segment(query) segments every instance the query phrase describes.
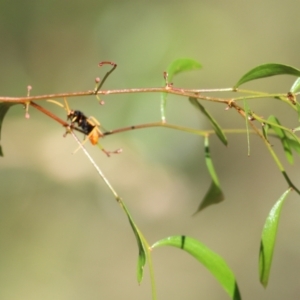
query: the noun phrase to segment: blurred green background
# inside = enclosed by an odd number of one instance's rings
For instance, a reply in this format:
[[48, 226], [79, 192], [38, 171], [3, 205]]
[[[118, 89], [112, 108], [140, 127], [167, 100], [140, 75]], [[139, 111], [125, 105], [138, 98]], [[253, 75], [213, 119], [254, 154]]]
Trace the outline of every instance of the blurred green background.
[[[192, 57], [203, 64], [203, 70], [180, 75], [174, 82], [176, 86], [196, 88], [211, 88], [230, 87], [248, 70], [262, 63], [277, 62], [299, 67], [300, 36], [297, 21], [300, 4], [297, 0], [273, 1], [191, 1], [66, 1], [13, 1], [1, 0], [0, 5], [0, 96], [25, 96], [27, 84], [33, 86], [32, 95], [89, 90], [94, 88], [94, 77], [103, 76], [107, 68], [97, 68], [99, 61], [112, 60], [119, 66], [105, 84], [105, 89], [162, 86], [163, 74], [170, 62], [179, 57]], [[0, 204], [0, 300], [151, 299], [148, 271], [140, 287], [136, 281], [137, 246], [127, 219], [82, 152], [70, 154], [77, 146], [71, 137], [64, 138], [61, 126], [32, 108], [30, 112], [31, 118], [26, 121], [22, 106], [15, 106], [9, 112], [4, 122], [1, 141], [5, 156], [0, 162], [1, 199]], [[262, 227], [270, 209], [286, 188], [285, 182], [259, 139], [251, 136], [251, 156], [247, 158], [247, 141], [244, 135], [230, 135], [227, 149], [214, 137], [211, 142], [213, 160], [227, 200], [192, 217], [210, 183], [203, 156], [203, 140], [199, 137], [165, 129], [158, 128], [129, 132], [105, 138], [102, 143], [109, 150], [123, 148], [123, 154], [108, 158], [95, 147], [86, 146], [120, 195], [124, 198], [133, 216], [150, 243], [170, 235], [185, 234], [198, 239], [224, 257], [235, 273], [244, 299], [299, 299], [300, 244], [299, 197], [291, 195], [283, 210], [269, 285], [265, 291], [258, 281], [258, 252]], [[212, 276], [199, 264], [186, 254], [173, 248], [160, 248], [153, 252], [154, 265], [159, 299], [229, 299]], [[107, 95], [103, 107], [92, 97], [70, 100], [70, 106], [96, 117], [106, 129], [110, 129], [159, 120], [159, 94]], [[205, 128], [210, 126], [184, 98], [169, 96], [167, 119], [170, 123]], [[266, 117], [272, 113], [290, 127], [298, 126], [296, 113], [273, 100], [256, 100], [248, 104], [255, 112]], [[225, 111], [224, 106], [208, 103], [207, 107], [225, 128], [244, 128], [245, 122], [233, 111]], [[293, 81], [291, 76], [263, 80], [246, 85], [257, 90], [287, 92]], [[299, 170], [291, 167], [283, 160], [294, 183], [299, 187]], [[62, 109], [40, 102], [64, 119], [66, 114]], [[280, 145], [274, 143], [275, 150], [282, 154]]]

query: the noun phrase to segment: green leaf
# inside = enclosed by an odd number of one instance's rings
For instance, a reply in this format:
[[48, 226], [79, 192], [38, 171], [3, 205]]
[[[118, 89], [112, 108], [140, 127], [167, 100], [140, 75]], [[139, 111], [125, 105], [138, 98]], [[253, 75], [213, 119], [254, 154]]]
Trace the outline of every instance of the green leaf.
[[[281, 128], [276, 125], [282, 126], [281, 125], [279, 121], [275, 116], [271, 115], [268, 119], [267, 121], [270, 122], [269, 124], [277, 136], [278, 136], [281, 141], [283, 147], [287, 160], [291, 163], [293, 163], [293, 156], [291, 148], [289, 141], [289, 139], [285, 131]], [[270, 124], [271, 122], [272, 124], [271, 126]]]
[[[6, 114], [11, 106], [17, 104], [15, 103], [0, 103], [0, 142], [1, 140], [1, 132], [4, 118]], [[4, 156], [1, 144], [0, 145], [0, 156]]]
[[268, 133], [270, 126], [268, 124], [264, 124], [263, 123], [262, 128], [263, 135], [268, 142], [269, 142], [268, 139]]
[[300, 90], [300, 78], [297, 78], [295, 82], [293, 84], [290, 90], [291, 93], [295, 93]]
[[187, 71], [201, 69], [202, 67], [202, 65], [198, 62], [192, 59], [186, 58], [179, 58], [171, 63], [167, 69], [169, 83], [172, 83], [173, 79], [174, 76], [179, 73]]
[[300, 70], [297, 69], [293, 67], [286, 65], [274, 63], [267, 63], [269, 64], [265, 64], [258, 66], [251, 70], [241, 77], [234, 87], [236, 88], [242, 84], [253, 80], [272, 76], [285, 74], [288, 75], [292, 75], [300, 77]]
[[194, 214], [195, 214], [199, 212], [208, 206], [219, 203], [224, 200], [224, 195], [221, 189], [219, 181], [216, 173], [214, 168], [210, 153], [209, 144], [209, 138], [205, 137], [204, 141], [205, 147], [205, 158], [207, 167], [212, 180], [210, 187], [200, 204], [197, 210]]
[[212, 205], [213, 204], [217, 204], [223, 201], [224, 199], [224, 195], [219, 185], [218, 185], [213, 181], [212, 180], [210, 187], [197, 210], [195, 213], [195, 214], [199, 212], [208, 206]]
[[300, 153], [300, 146], [299, 142], [293, 139], [287, 138], [287, 140], [286, 140], [289, 145], [291, 149], [294, 149], [299, 155]]
[[[167, 70], [168, 78], [168, 82], [171, 83], [173, 82], [173, 78], [176, 74], [187, 71], [201, 69], [202, 65], [196, 61], [192, 59], [186, 58], [179, 58], [171, 63], [168, 67]], [[166, 119], [166, 114], [165, 112], [166, 108], [166, 104], [168, 93], [162, 93], [161, 96], [161, 107], [160, 105], [161, 111], [161, 116], [163, 123]]]
[[280, 198], [273, 207], [270, 212], [267, 218], [263, 229], [260, 248], [259, 257], [259, 271], [260, 281], [263, 286], [266, 287], [268, 283], [270, 272], [272, 261], [274, 251], [274, 247], [276, 238], [279, 220], [283, 204], [289, 193], [291, 192], [292, 188], [289, 188]]
[[224, 145], [227, 145], [228, 143], [227, 139], [223, 131], [217, 122], [209, 113], [200, 103], [197, 99], [190, 97], [189, 100], [192, 105], [193, 105], [203, 113], [209, 120], [216, 134]]
[[224, 289], [229, 295], [231, 299], [240, 300], [241, 298], [237, 283], [234, 275], [232, 271], [228, 266], [222, 257], [221, 257], [206, 246], [200, 242], [190, 237], [186, 236], [172, 236], [156, 242], [152, 247], [153, 248], [164, 246], [172, 246], [184, 250], [195, 258], [209, 270], [212, 274], [219, 282]]
[[279, 138], [281, 141], [287, 158], [290, 163], [293, 163], [292, 149], [294, 149], [299, 155], [300, 153], [300, 141], [298, 137], [293, 133], [299, 130], [300, 130], [300, 127], [291, 130], [280, 125], [280, 123], [276, 117], [274, 116], [270, 116], [265, 123], [263, 127], [263, 134], [266, 139], [267, 139], [267, 133], [269, 128], [272, 128], [277, 138]]
[[124, 203], [125, 202], [122, 202], [122, 206], [127, 216], [132, 229], [135, 235], [138, 246], [139, 251], [137, 267], [137, 277], [138, 283], [141, 283], [143, 276], [143, 272], [146, 261], [146, 256], [145, 249], [140, 232], [133, 220], [127, 208]]

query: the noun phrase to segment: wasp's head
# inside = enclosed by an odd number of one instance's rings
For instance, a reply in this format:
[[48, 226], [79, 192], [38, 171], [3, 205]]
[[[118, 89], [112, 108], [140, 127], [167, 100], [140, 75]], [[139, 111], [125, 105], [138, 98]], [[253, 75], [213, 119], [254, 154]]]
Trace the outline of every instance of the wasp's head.
[[81, 122], [82, 123], [83, 120], [86, 120], [86, 116], [80, 111], [76, 110], [70, 110], [70, 111], [67, 116], [67, 120], [70, 120], [72, 124], [73, 123], [77, 123], [79, 126]]

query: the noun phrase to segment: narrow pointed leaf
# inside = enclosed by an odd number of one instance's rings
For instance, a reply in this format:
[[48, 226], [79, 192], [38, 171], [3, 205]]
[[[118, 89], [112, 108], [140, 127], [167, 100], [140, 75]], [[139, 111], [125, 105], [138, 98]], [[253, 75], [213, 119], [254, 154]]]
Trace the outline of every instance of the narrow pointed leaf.
[[264, 136], [267, 141], [268, 141], [268, 133], [270, 126], [267, 124], [263, 124], [262, 129], [263, 136]]
[[290, 148], [295, 150], [299, 155], [300, 153], [300, 144], [299, 142], [294, 140], [295, 139], [287, 138], [287, 140], [286, 140], [290, 147]]
[[132, 229], [136, 238], [136, 239], [138, 246], [139, 253], [138, 257], [137, 270], [137, 279], [138, 283], [141, 283], [143, 276], [144, 267], [146, 262], [146, 255], [144, 246], [139, 230], [135, 224], [128, 210], [123, 202], [122, 201], [122, 206], [127, 216]]
[[227, 139], [223, 131], [217, 122], [204, 107], [200, 103], [197, 99], [193, 98], [190, 97], [189, 100], [192, 105], [193, 105], [205, 115], [209, 120], [216, 134], [224, 145], [227, 145], [228, 143]]
[[[1, 140], [1, 134], [3, 122], [5, 116], [9, 109], [12, 105], [15, 105], [15, 103], [0, 103], [0, 142]], [[4, 156], [1, 144], [0, 145], [0, 156]]]
[[240, 85], [250, 81], [262, 78], [278, 75], [283, 75], [283, 74], [296, 76], [300, 78], [300, 70], [288, 65], [273, 63], [267, 63], [269, 64], [265, 64], [258, 66], [251, 70], [241, 77], [234, 87], [236, 88], [240, 86]]
[[210, 187], [203, 199], [197, 210], [194, 214], [198, 213], [199, 212], [208, 206], [219, 203], [224, 200], [224, 195], [221, 189], [219, 181], [215, 170], [213, 164], [210, 153], [209, 144], [209, 138], [205, 137], [204, 141], [205, 147], [205, 158], [207, 167], [212, 180]]
[[[271, 144], [267, 144], [269, 152], [270, 152], [275, 162], [279, 169], [289, 186], [290, 187], [296, 192], [300, 195], [300, 191], [293, 183], [287, 174], [283, 166], [273, 149]], [[283, 129], [282, 126], [273, 123], [268, 121], [265, 121], [265, 123], [272, 127], [273, 126]], [[290, 133], [293, 137], [295, 141], [299, 142], [299, 139], [296, 137], [294, 133]]]
[[198, 62], [192, 59], [186, 58], [179, 58], [171, 63], [168, 68], [167, 71], [168, 75], [168, 79], [169, 83], [172, 83], [173, 79], [174, 76], [179, 73], [187, 71], [201, 69], [202, 67], [202, 65]]
[[300, 90], [300, 78], [297, 78], [295, 82], [293, 84], [290, 90], [291, 93], [295, 93]]
[[172, 246], [183, 250], [191, 255], [207, 268], [218, 281], [224, 289], [233, 300], [240, 300], [241, 298], [237, 283], [234, 275], [232, 271], [228, 266], [224, 259], [200, 242], [190, 237], [186, 236], [172, 236], [156, 242], [152, 247], [153, 248], [164, 246]]
[[195, 213], [195, 214], [199, 212], [208, 206], [222, 202], [224, 199], [224, 195], [219, 185], [218, 185], [213, 181], [212, 181], [208, 191], [207, 192], [204, 197], [200, 205]]
[[[168, 83], [173, 83], [173, 78], [176, 74], [187, 71], [201, 69], [202, 65], [198, 62], [192, 59], [186, 58], [179, 58], [171, 63], [167, 69], [168, 79]], [[166, 119], [166, 114], [165, 112], [166, 108], [166, 104], [168, 93], [162, 93], [161, 96], [161, 106], [160, 104], [161, 112], [161, 117], [164, 122]]]
[[[299, 140], [297, 140], [293, 137], [288, 137], [290, 136], [286, 135], [285, 140], [289, 147], [289, 148], [295, 150], [299, 155], [300, 153], [300, 144]], [[262, 126], [262, 131], [264, 136], [268, 141], [268, 131], [271, 126], [268, 124], [264, 124], [264, 126]], [[300, 130], [300, 127], [293, 129], [294, 132]], [[279, 138], [281, 137], [276, 136]]]
[[281, 125], [278, 119], [274, 116], [271, 116], [268, 118], [268, 122], [270, 122], [274, 125], [271, 125], [271, 127], [274, 131], [281, 141], [283, 147], [287, 160], [291, 163], [293, 163], [293, 156], [290, 144], [288, 141], [289, 138], [288, 137], [285, 131], [277, 126], [275, 125]]
[[259, 271], [260, 281], [263, 286], [266, 287], [268, 283], [273, 255], [279, 220], [283, 204], [289, 193], [291, 192], [292, 188], [289, 188], [280, 198], [273, 207], [270, 212], [266, 220], [263, 230], [262, 234], [260, 250], [259, 255]]

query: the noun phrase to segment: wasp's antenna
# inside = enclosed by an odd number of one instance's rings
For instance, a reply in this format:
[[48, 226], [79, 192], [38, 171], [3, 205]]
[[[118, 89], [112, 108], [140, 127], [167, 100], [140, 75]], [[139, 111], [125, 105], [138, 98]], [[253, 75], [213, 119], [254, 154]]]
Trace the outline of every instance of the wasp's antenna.
[[64, 105], [57, 101], [55, 100], [50, 99], [46, 100], [46, 101], [57, 105], [63, 108], [65, 108]]
[[65, 109], [66, 110], [68, 115], [69, 115], [70, 111], [71, 111], [69, 107], [68, 103], [66, 99], [66, 97], [64, 97]]
[[64, 97], [64, 105], [57, 101], [56, 100], [48, 99], [47, 102], [49, 102], [61, 107], [66, 111], [68, 116], [69, 116], [71, 111], [69, 107], [68, 103], [66, 99], [66, 97]]

